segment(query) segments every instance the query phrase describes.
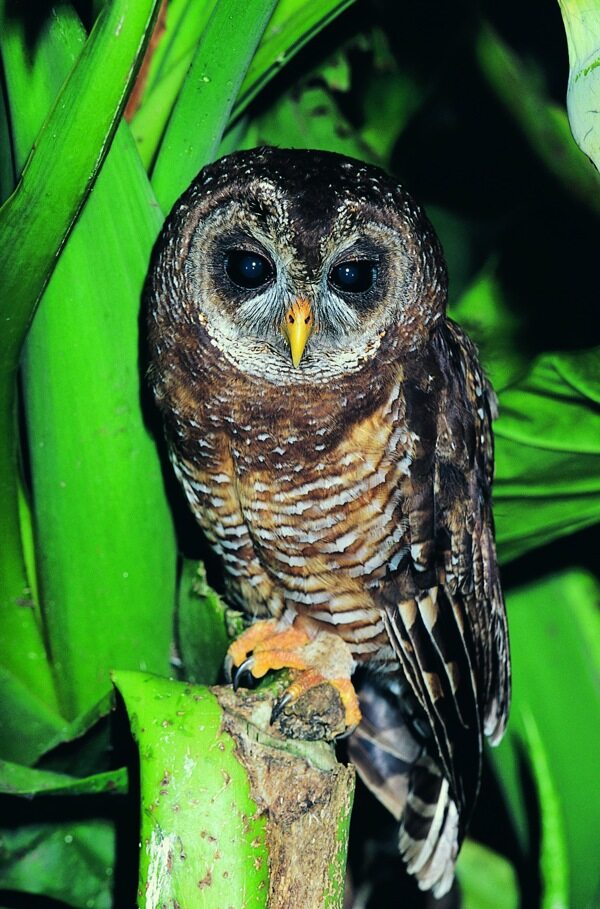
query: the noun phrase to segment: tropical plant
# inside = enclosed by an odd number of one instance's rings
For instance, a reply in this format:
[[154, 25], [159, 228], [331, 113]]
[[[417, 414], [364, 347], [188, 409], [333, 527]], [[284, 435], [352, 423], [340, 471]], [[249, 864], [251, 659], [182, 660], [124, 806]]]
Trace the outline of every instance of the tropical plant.
[[[600, 723], [600, 631], [595, 531], [600, 513], [600, 375], [595, 316], [600, 177], [595, 111], [600, 65], [600, 1], [560, 0], [570, 54], [569, 117], [582, 154], [571, 137], [564, 101], [566, 43], [557, 6], [539, 3], [418, 4], [340, 0], [126, 0], [27, 4], [0, 2], [2, 77], [0, 120], [0, 477], [0, 731], [0, 904], [6, 907], [119, 907], [133, 902], [137, 884], [138, 784], [122, 709], [115, 714], [109, 674], [114, 668], [141, 749], [142, 831], [156, 807], [153, 787], [164, 787], [156, 750], [174, 764], [184, 761], [191, 730], [180, 698], [196, 691], [167, 677], [208, 686], [216, 681], [228, 640], [223, 608], [196, 565], [201, 543], [165, 467], [159, 433], [144, 390], [139, 306], [150, 253], [165, 214], [202, 165], [227, 151], [262, 144], [325, 148], [373, 161], [397, 174], [425, 204], [448, 253], [452, 313], [472, 334], [499, 395], [495, 505], [499, 549], [508, 603], [514, 666], [514, 701], [509, 733], [500, 748], [488, 754], [486, 786], [458, 870], [463, 906], [473, 909], [528, 907], [590, 909], [600, 901], [600, 802], [596, 784]], [[360, 794], [349, 852], [357, 906], [387, 906], [380, 882], [396, 870], [384, 839], [389, 833]], [[234, 905], [265, 906], [265, 871], [249, 852], [225, 890]], [[186, 890], [182, 905], [225, 906], [207, 887], [196, 904]], [[252, 814], [242, 782], [237, 804], [247, 834]], [[206, 692], [211, 721], [220, 709]], [[139, 904], [161, 905], [148, 890]], [[152, 874], [144, 853], [142, 880]], [[224, 807], [217, 823], [233, 823]], [[250, 834], [264, 849], [260, 828]]]

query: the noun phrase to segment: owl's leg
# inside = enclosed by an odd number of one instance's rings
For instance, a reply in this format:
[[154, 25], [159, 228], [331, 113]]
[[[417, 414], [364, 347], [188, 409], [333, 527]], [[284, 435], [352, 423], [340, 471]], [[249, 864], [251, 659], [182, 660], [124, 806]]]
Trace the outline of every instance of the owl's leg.
[[256, 678], [262, 678], [268, 671], [286, 668], [294, 671], [294, 680], [275, 707], [274, 718], [286, 707], [296, 701], [308, 690], [318, 685], [328, 683], [338, 691], [344, 710], [346, 727], [353, 727], [357, 725], [361, 717], [357, 696], [351, 681], [354, 661], [348, 645], [336, 634], [313, 628], [298, 620], [293, 624], [282, 629], [280, 623], [274, 619], [254, 623], [228, 649], [234, 666], [238, 667], [235, 678], [248, 671]]

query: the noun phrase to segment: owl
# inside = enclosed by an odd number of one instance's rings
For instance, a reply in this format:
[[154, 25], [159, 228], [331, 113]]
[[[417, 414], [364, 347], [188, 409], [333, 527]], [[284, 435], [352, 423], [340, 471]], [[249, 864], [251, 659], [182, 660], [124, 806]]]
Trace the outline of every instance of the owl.
[[421, 888], [441, 897], [452, 885], [456, 859], [479, 791], [483, 735], [498, 743], [506, 724], [510, 694], [510, 669], [506, 619], [496, 560], [491, 502], [495, 398], [468, 338], [446, 315], [447, 277], [439, 242], [423, 211], [402, 186], [379, 169], [333, 153], [261, 148], [230, 155], [205, 168], [175, 205], [158, 241], [147, 285], [151, 385], [163, 419], [173, 466], [204, 534], [222, 560], [228, 599], [251, 619], [248, 629], [230, 648], [234, 665], [259, 677], [269, 670], [289, 666], [294, 678], [283, 703], [325, 680], [338, 689], [344, 707], [350, 754], [362, 778], [399, 822], [399, 852]]

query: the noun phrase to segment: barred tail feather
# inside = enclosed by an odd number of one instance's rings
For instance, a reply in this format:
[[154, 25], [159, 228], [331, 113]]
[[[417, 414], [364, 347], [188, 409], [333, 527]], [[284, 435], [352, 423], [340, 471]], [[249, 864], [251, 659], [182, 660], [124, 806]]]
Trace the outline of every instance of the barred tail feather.
[[422, 890], [431, 890], [438, 899], [452, 887], [456, 860], [460, 845], [459, 812], [450, 792], [449, 784], [436, 765], [426, 754], [418, 760], [411, 774], [405, 811], [402, 817], [399, 838], [400, 851], [407, 865], [407, 871], [415, 876]]
[[378, 684], [367, 678], [358, 690], [363, 719], [348, 741], [349, 755], [364, 783], [400, 823], [399, 848], [409, 873], [415, 876], [421, 889], [431, 890], [436, 897], [443, 896], [452, 886], [456, 861], [462, 837], [459, 822], [459, 813], [450, 791], [450, 785], [435, 762], [427, 755], [426, 746], [410, 721], [399, 708], [398, 692], [389, 689], [387, 683]]

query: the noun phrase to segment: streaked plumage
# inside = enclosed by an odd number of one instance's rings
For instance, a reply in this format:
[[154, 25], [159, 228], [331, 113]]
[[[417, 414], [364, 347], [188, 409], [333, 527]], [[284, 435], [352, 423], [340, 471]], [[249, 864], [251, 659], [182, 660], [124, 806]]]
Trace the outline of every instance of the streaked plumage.
[[[491, 508], [493, 395], [480, 369], [475, 350], [460, 328], [445, 317], [446, 275], [439, 244], [422, 211], [400, 185], [375, 168], [328, 153], [261, 149], [230, 156], [205, 169], [175, 206], [158, 243], [148, 289], [152, 385], [163, 416], [174, 467], [204, 533], [223, 560], [229, 600], [256, 618], [308, 615], [346, 640], [356, 662], [367, 668], [360, 696], [364, 719], [350, 740], [350, 751], [363, 778], [400, 821], [400, 850], [421, 886], [441, 896], [452, 884], [454, 864], [479, 788], [483, 732], [495, 743], [503, 733], [509, 704], [509, 662], [505, 614], [496, 563]], [[283, 326], [297, 300], [306, 301], [315, 322], [296, 369]], [[242, 266], [260, 278], [266, 262], [268, 280], [257, 287], [238, 287], [231, 279]], [[350, 280], [357, 261], [366, 290], [349, 292], [340, 282]]]

